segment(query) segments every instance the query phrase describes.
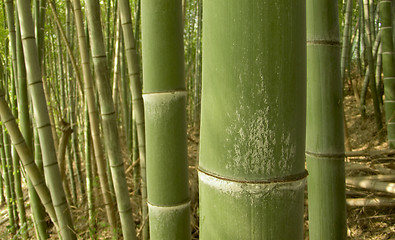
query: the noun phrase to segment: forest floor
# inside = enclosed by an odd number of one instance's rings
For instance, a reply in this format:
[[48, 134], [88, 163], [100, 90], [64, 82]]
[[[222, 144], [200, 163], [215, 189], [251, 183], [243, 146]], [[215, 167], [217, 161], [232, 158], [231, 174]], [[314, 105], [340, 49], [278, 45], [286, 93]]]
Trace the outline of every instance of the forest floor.
[[[375, 240], [382, 240], [395, 239], [395, 207], [355, 207], [347, 206], [347, 230], [348, 238], [360, 240], [368, 239]], [[357, 104], [352, 96], [346, 96], [344, 102], [346, 119], [349, 138], [353, 151], [367, 151], [387, 149], [387, 144], [384, 136], [379, 137], [376, 130], [372, 103], [368, 101], [367, 106], [367, 118], [362, 118]], [[198, 198], [198, 182], [197, 175], [198, 157], [199, 131], [198, 127], [192, 127], [188, 129], [188, 151], [191, 203], [192, 239], [199, 239]], [[380, 174], [382, 169], [386, 170], [390, 174], [395, 175], [395, 157], [390, 155], [371, 155], [367, 156], [346, 157], [346, 176], [362, 176], [370, 174]], [[75, 219], [74, 223], [80, 239], [88, 239], [88, 219], [86, 199], [76, 207], [72, 207], [73, 215]], [[98, 239], [112, 239], [105, 220], [105, 215], [104, 208], [97, 202], [99, 206], [96, 208]], [[389, 194], [364, 190], [347, 186], [347, 198], [356, 197], [360, 198], [369, 197], [394, 197]], [[11, 235], [8, 233], [7, 208], [3, 203], [0, 207], [0, 239], [12, 239]], [[31, 213], [28, 200], [27, 201], [27, 214], [29, 221], [29, 235], [33, 239], [35, 235], [31, 220]], [[309, 239], [308, 234], [308, 226], [307, 201], [306, 199], [305, 214], [305, 239]], [[135, 198], [132, 188], [130, 188], [134, 210], [140, 204], [138, 198]], [[127, 170], [128, 182], [133, 186], [133, 180], [132, 171]], [[140, 219], [141, 212], [135, 211], [134, 214], [136, 219]], [[54, 230], [52, 226], [51, 231], [51, 239], [57, 239], [56, 234], [52, 234]], [[27, 189], [25, 189], [25, 196], [27, 196]], [[140, 236], [140, 228], [137, 231]], [[355, 168], [357, 163], [359, 167]], [[307, 198], [307, 189], [305, 197]], [[355, 167], [349, 167], [351, 165]]]

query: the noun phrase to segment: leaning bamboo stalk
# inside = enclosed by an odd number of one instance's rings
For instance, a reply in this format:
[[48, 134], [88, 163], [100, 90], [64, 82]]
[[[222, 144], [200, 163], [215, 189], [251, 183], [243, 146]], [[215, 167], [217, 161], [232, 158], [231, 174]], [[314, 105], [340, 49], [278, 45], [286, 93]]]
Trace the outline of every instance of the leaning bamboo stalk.
[[11, 138], [11, 140], [17, 151], [19, 155], [23, 165], [33, 184], [43, 204], [50, 216], [55, 225], [57, 226], [57, 219], [54, 208], [49, 191], [45, 183], [44, 177], [42, 175], [34, 162], [34, 158], [23, 137], [13, 116], [11, 111], [8, 106], [4, 98], [4, 92], [0, 89], [0, 116], [3, 123], [6, 127]]
[[108, 156], [117, 204], [118, 209], [120, 216], [123, 235], [124, 239], [136, 239], [135, 225], [132, 213], [132, 209], [130, 199], [122, 156], [121, 146], [119, 143], [119, 137], [114, 106], [109, 78], [107, 62], [103, 38], [103, 33], [101, 27], [100, 5], [98, 0], [88, 0], [85, 5], [87, 11], [88, 27], [90, 35], [90, 39], [95, 75], [96, 84], [99, 95], [100, 108], [102, 119], [102, 123], [105, 145], [105, 149]]
[[355, 177], [347, 177], [348, 179], [361, 180], [366, 180], [364, 179], [373, 180], [390, 181], [391, 181], [395, 180], [395, 176], [394, 174], [386, 175], [380, 174], [378, 175], [361, 176]]
[[[125, 52], [127, 60], [127, 65], [130, 82], [130, 87], [132, 95], [132, 101], [133, 117], [135, 120], [135, 124], [137, 128], [137, 137], [140, 165], [141, 185], [142, 207], [142, 222], [145, 222], [148, 216], [146, 176], [146, 147], [144, 109], [144, 105], [142, 95], [142, 88], [140, 78], [140, 65], [139, 56], [136, 50], [136, 43], [133, 31], [133, 25], [131, 19], [131, 14], [129, 2], [126, 0], [119, 0], [120, 15], [122, 28], [125, 44]], [[143, 239], [148, 239], [148, 224], [146, 224], [143, 229]]]
[[[372, 50], [373, 41], [374, 37], [372, 31], [370, 23], [370, 18], [372, 18], [369, 13], [369, 0], [364, 0], [364, 7], [365, 25], [367, 41], [366, 42], [366, 48], [368, 60], [369, 76], [369, 86], [370, 88], [373, 101], [374, 110], [377, 130], [379, 131], [383, 128], [382, 127], [381, 113], [378, 100], [376, 87], [374, 66], [374, 60]], [[365, 109], [365, 106], [361, 106], [362, 114], [366, 114], [364, 113]]]
[[53, 0], [50, 0], [48, 1], [52, 11], [54, 19], [60, 33], [62, 39], [66, 46], [66, 51], [67, 49], [68, 56], [72, 64], [73, 68], [75, 72], [75, 75], [79, 88], [78, 88], [82, 96], [84, 95], [83, 88], [83, 84], [80, 77], [79, 69], [78, 67], [75, 59], [69, 41], [71, 40], [68, 40], [60, 22], [59, 18], [58, 18], [56, 9], [54, 6]]
[[75, 20], [77, 31], [79, 48], [80, 52], [84, 84], [88, 108], [89, 118], [91, 130], [90, 132], [92, 137], [93, 147], [97, 169], [104, 203], [108, 221], [113, 233], [116, 231], [116, 219], [114, 209], [114, 204], [111, 197], [107, 179], [106, 166], [100, 133], [98, 112], [94, 93], [92, 76], [90, 66], [90, 62], [83, 20], [83, 16], [82, 14], [80, 0], [73, 0], [73, 4]]
[[373, 157], [371, 156], [389, 155], [395, 154], [395, 150], [393, 149], [386, 149], [382, 150], [370, 150], [356, 151], [346, 152], [345, 155], [347, 157], [355, 157], [368, 156]]
[[373, 197], [369, 198], [350, 198], [346, 199], [346, 202], [349, 207], [394, 207], [395, 205], [395, 198], [374, 197]]
[[[8, 164], [6, 158], [5, 151], [6, 147], [2, 139], [5, 135], [0, 138], [0, 149], [2, 168], [3, 172], [3, 176], [5, 184], [5, 191], [6, 203], [8, 211], [9, 217], [9, 224], [10, 228], [9, 230], [11, 234], [15, 234], [15, 220], [13, 212], [12, 201], [12, 196], [11, 192], [12, 190], [12, 186], [10, 182], [9, 172], [8, 167], [9, 169]], [[4, 128], [0, 127], [0, 130], [1, 134], [5, 134]]]
[[346, 185], [354, 187], [358, 187], [369, 190], [373, 190], [395, 194], [395, 183], [382, 182], [377, 180], [365, 179], [350, 178], [346, 178]]
[[34, 27], [29, 0], [19, 0], [17, 1], [23, 48], [26, 64], [27, 76], [29, 88], [31, 94], [34, 110], [34, 118], [36, 121], [40, 143], [43, 155], [44, 171], [45, 177], [48, 183], [55, 209], [57, 218], [59, 223], [60, 232], [63, 239], [75, 239], [76, 237], [72, 221], [71, 213], [66, 200], [57, 162], [56, 153], [49, 117], [47, 105], [44, 92], [39, 59], [34, 33]]

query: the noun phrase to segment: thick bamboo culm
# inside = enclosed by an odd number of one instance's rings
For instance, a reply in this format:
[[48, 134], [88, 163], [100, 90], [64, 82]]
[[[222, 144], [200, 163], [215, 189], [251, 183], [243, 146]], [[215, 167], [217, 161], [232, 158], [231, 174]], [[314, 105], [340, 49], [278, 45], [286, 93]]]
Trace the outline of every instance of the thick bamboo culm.
[[201, 127], [200, 134], [199, 185], [200, 203], [199, 207], [200, 225], [199, 237], [203, 240], [220, 239], [256, 239], [299, 240], [303, 239], [303, 210], [305, 178], [304, 159], [306, 71], [306, 37], [305, 0], [284, 1], [280, 0], [265, 1], [211, 0], [203, 2], [202, 77]]

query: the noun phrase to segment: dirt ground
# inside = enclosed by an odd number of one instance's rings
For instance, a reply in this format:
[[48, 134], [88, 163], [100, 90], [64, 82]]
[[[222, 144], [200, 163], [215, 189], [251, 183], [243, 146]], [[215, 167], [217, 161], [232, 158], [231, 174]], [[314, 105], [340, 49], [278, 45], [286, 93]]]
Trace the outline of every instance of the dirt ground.
[[[395, 239], [395, 209], [392, 207], [355, 207], [347, 206], [347, 231], [349, 239], [365, 240], [364, 239], [380, 240]], [[359, 110], [353, 96], [346, 96], [344, 102], [347, 127], [349, 138], [353, 151], [363, 151], [382, 150], [387, 148], [387, 144], [385, 141], [385, 135], [380, 137], [376, 130], [374, 117], [372, 103], [368, 101], [367, 106], [367, 118], [362, 118]], [[199, 135], [198, 127], [192, 127], [188, 129], [188, 151], [191, 203], [192, 239], [198, 239], [199, 235], [198, 210], [198, 192], [197, 175], [196, 171], [198, 155]], [[390, 174], [395, 175], [394, 155], [376, 155], [374, 156], [366, 156], [350, 157], [346, 158], [346, 166], [349, 164], [358, 164], [364, 167], [355, 169], [346, 167], [346, 171], [347, 176], [362, 176], [372, 174], [380, 174], [379, 167], [386, 168]], [[76, 229], [79, 234], [79, 239], [88, 239], [88, 225], [86, 199], [77, 207], [72, 208]], [[105, 216], [104, 208], [100, 204], [100, 202], [96, 202], [97, 206], [97, 231], [100, 232], [97, 239], [110, 239], [110, 234], [107, 225], [104, 220]], [[360, 197], [394, 197], [389, 194], [364, 190], [347, 186], [347, 198]], [[12, 239], [7, 230], [7, 221], [1, 222], [7, 218], [7, 209], [4, 203], [0, 207], [0, 239]], [[35, 234], [31, 222], [31, 216], [28, 199], [27, 202], [27, 213], [29, 220], [29, 237], [34, 238]], [[134, 197], [135, 192], [130, 188], [134, 210], [140, 204], [138, 198]], [[305, 221], [305, 239], [308, 239], [308, 223], [307, 210], [306, 208]], [[132, 171], [129, 171], [127, 177], [131, 187], [133, 184], [133, 180]], [[134, 211], [135, 219], [138, 219], [142, 212]], [[50, 239], [57, 239], [56, 234], [52, 234]], [[25, 196], [27, 196], [27, 192], [25, 188]], [[137, 229], [139, 235], [141, 229]]]

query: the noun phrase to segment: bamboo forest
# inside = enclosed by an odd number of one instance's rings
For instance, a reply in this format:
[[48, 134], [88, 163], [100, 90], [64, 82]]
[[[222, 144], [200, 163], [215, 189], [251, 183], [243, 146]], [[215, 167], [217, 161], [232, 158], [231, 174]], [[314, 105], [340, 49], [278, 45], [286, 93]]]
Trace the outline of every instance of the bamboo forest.
[[0, 0], [0, 239], [35, 239], [216, 240], [296, 240], [395, 239], [395, 30], [395, 0], [77, 0]]

